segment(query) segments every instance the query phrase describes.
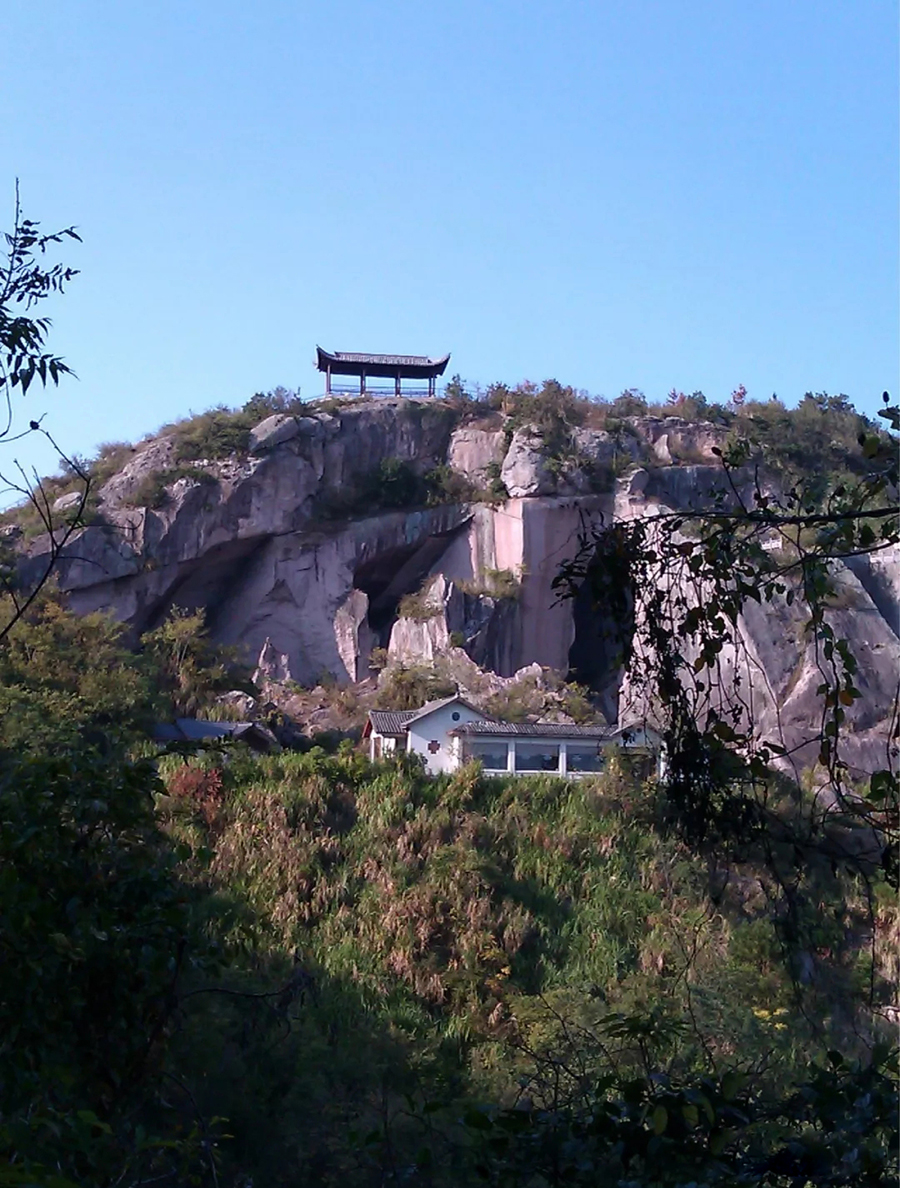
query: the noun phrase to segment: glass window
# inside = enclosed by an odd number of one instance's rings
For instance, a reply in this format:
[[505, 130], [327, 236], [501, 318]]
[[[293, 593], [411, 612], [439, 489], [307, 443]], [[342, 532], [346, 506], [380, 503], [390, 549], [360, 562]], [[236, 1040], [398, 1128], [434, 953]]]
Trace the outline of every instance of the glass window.
[[489, 741], [473, 742], [468, 744], [467, 751], [469, 757], [480, 761], [485, 770], [507, 770], [507, 746], [505, 742]]
[[558, 745], [542, 743], [529, 743], [517, 742], [515, 747], [516, 753], [515, 771], [520, 772], [539, 772], [558, 771], [560, 750]]
[[571, 772], [598, 772], [602, 770], [604, 765], [604, 755], [598, 745], [576, 745], [569, 743], [567, 747], [567, 770]]

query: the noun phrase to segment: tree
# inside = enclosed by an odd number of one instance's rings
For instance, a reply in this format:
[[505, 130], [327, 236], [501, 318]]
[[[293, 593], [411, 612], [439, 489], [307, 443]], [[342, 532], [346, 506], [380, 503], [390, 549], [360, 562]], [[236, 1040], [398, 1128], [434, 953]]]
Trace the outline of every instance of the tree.
[[[863, 696], [857, 685], [859, 661], [833, 627], [834, 567], [842, 561], [896, 547], [900, 541], [897, 439], [872, 427], [859, 441], [869, 468], [855, 481], [844, 482], [823, 493], [819, 484], [799, 482], [782, 492], [758, 463], [750, 468], [751, 442], [739, 438], [720, 454], [727, 483], [708, 512], [671, 512], [598, 528], [584, 538], [577, 558], [559, 574], [558, 588], [571, 595], [586, 583], [598, 608], [602, 607], [619, 623], [623, 662], [633, 685], [660, 714], [668, 748], [668, 802], [679, 829], [691, 844], [736, 846], [765, 836], [777, 824], [765, 801], [773, 779], [772, 763], [788, 756], [779, 739], [759, 739], [747, 685], [722, 658], [745, 650], [739, 623], [748, 603], [790, 605], [797, 600], [807, 608], [806, 632], [816, 650], [820, 676], [821, 721], [814, 738], [815, 758], [826, 785], [795, 824], [807, 846], [815, 841], [835, 849], [835, 858], [861, 870], [872, 864], [871, 848], [849, 844], [847, 830], [856, 837], [862, 827], [879, 845], [878, 867], [897, 884], [898, 782], [893, 751], [861, 790], [840, 751], [849, 707]], [[886, 393], [883, 415], [895, 432], [900, 428], [900, 415]]]
[[175, 607], [160, 626], [142, 637], [144, 652], [153, 665], [158, 688], [170, 699], [176, 714], [191, 715], [209, 708], [217, 695], [235, 687], [235, 683], [248, 684], [235, 671], [237, 660], [237, 651], [216, 644], [209, 638], [205, 625], [205, 611], [189, 611]]
[[130, 740], [151, 722], [156, 699], [154, 687], [159, 678], [150, 665], [123, 645], [124, 628], [101, 613], [79, 616], [66, 609], [58, 591], [45, 587], [17, 617], [13, 608], [0, 602], [0, 616], [11, 624], [0, 641], [0, 749], [22, 754], [59, 754], [84, 743], [108, 751]]
[[200, 1182], [186, 1177], [207, 1172], [213, 1149], [166, 1063], [181, 976], [206, 953], [192, 914], [192, 894], [178, 878], [175, 852], [154, 821], [153, 795], [163, 790], [151, 763], [104, 760], [84, 747], [59, 749], [55, 755], [20, 759], [0, 750], [0, 949], [8, 973], [0, 982], [0, 1032], [4, 1036], [0, 1097], [0, 1184], [65, 1188], [75, 1183], [91, 1186]]
[[[839, 481], [799, 480], [784, 489], [756, 458], [751, 441], [738, 436], [720, 453], [726, 484], [709, 511], [663, 512], [646, 519], [602, 525], [585, 534], [578, 555], [557, 577], [563, 597], [588, 589], [596, 610], [615, 621], [630, 685], [656, 713], [666, 741], [668, 771], [660, 809], [670, 828], [716, 868], [762, 861], [777, 892], [769, 904], [787, 952], [805, 946], [817, 926], [815, 883], [823, 866], [854, 880], [868, 897], [873, 956], [877, 933], [875, 892], [879, 883], [898, 887], [900, 814], [897, 754], [900, 714], [895, 700], [884, 766], [862, 778], [843, 758], [849, 711], [863, 696], [859, 659], [835, 625], [835, 575], [841, 563], [900, 546], [897, 436], [900, 411], [884, 393], [887, 433], [870, 424], [859, 433], [864, 473]], [[852, 1068], [837, 1054], [779, 1100], [755, 1101], [713, 1074], [703, 1083], [671, 1084], [660, 1067], [626, 1084], [613, 1074], [580, 1115], [569, 1106], [542, 1116], [497, 1115], [482, 1126], [499, 1154], [484, 1163], [489, 1183], [517, 1183], [516, 1174], [543, 1161], [546, 1183], [591, 1183], [601, 1169], [635, 1184], [738, 1183], [792, 1186], [889, 1184], [897, 1174], [896, 1075], [887, 1047], [878, 1042], [879, 1007], [872, 980], [868, 988], [870, 1059]], [[811, 790], [779, 773], [792, 756], [779, 738], [760, 737], [748, 680], [741, 678], [742, 616], [752, 603], [804, 607], [804, 629], [819, 668], [820, 723], [807, 742], [815, 782]], [[846, 399], [808, 398], [815, 415], [847, 414]], [[711, 1129], [704, 1140], [694, 1121], [698, 1103]], [[798, 975], [795, 991], [801, 1009], [805, 995]]]
[[0, 481], [5, 487], [5, 494], [14, 493], [27, 501], [50, 538], [51, 545], [41, 574], [24, 590], [16, 580], [9, 558], [0, 557], [0, 588], [12, 605], [12, 614], [0, 623], [0, 640], [31, 603], [50, 576], [61, 551], [81, 523], [87, 504], [90, 487], [90, 476], [77, 459], [68, 459], [39, 420], [32, 420], [23, 432], [16, 429], [14, 402], [18, 392], [25, 396], [34, 380], [57, 385], [61, 377], [73, 374], [64, 360], [47, 350], [47, 337], [51, 324], [47, 317], [32, 316], [32, 310], [51, 295], [61, 293], [78, 271], [61, 263], [44, 266], [43, 261], [50, 249], [69, 240], [81, 241], [73, 226], [51, 233], [40, 233], [39, 224], [22, 216], [17, 183], [13, 231], [4, 234], [6, 245], [5, 263], [0, 263], [0, 389], [6, 408], [5, 424], [0, 429], [0, 444], [10, 445], [31, 433], [41, 433], [51, 442], [70, 472], [78, 499], [62, 521], [55, 517], [49, 494], [35, 472], [30, 476], [14, 459], [13, 474], [0, 471]]

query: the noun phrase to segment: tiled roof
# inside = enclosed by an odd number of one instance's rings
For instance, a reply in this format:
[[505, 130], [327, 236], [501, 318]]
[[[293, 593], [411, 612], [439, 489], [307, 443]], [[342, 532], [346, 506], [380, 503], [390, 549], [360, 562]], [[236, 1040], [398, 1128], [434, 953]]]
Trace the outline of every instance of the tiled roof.
[[391, 735], [400, 736], [405, 735], [407, 723], [421, 711], [412, 710], [394, 711], [385, 711], [371, 710], [369, 714], [369, 719], [374, 730], [383, 735]]
[[352, 352], [331, 352], [332, 357], [340, 362], [377, 365], [382, 364], [393, 366], [430, 366], [440, 364], [444, 360], [423, 356], [377, 354]]
[[277, 740], [268, 728], [259, 723], [251, 722], [214, 721], [188, 718], [177, 718], [174, 723], [156, 723], [153, 728], [153, 737], [159, 742], [200, 742], [210, 739], [222, 739], [226, 738], [245, 739], [266, 746], [278, 747]]
[[404, 735], [411, 722], [419, 720], [448, 705], [455, 703], [462, 704], [474, 712], [482, 712], [457, 694], [447, 698], [435, 700], [426, 703], [418, 709], [397, 711], [370, 711], [369, 718], [373, 729], [383, 735]]
[[496, 721], [482, 721], [463, 724], [452, 731], [453, 735], [508, 736], [572, 739], [608, 739], [612, 741], [619, 737], [620, 732], [608, 726], [580, 726], [557, 723], [516, 723]]
[[399, 372], [401, 376], [411, 378], [443, 375], [450, 357], [449, 353], [439, 359], [426, 356], [376, 354], [357, 352], [329, 352], [317, 346], [317, 367], [321, 372], [330, 369], [336, 375], [360, 375], [364, 368], [367, 375], [389, 377]]
[[[464, 705], [473, 712], [481, 714], [482, 712], [456, 693], [449, 697], [425, 703], [419, 710], [413, 711], [412, 715], [408, 720], [409, 722], [420, 719], [450, 704], [457, 703]], [[488, 715], [482, 715], [486, 720], [491, 720]]]

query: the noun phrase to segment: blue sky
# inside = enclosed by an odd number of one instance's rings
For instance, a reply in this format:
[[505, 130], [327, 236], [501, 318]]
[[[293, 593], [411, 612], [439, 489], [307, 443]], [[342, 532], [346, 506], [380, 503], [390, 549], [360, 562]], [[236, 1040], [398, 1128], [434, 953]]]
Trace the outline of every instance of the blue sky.
[[[741, 382], [752, 397], [796, 400], [807, 390], [844, 391], [871, 413], [883, 388], [896, 390], [898, 350], [898, 4], [892, 0], [608, 0], [458, 0], [440, 5], [408, 2], [247, 0], [7, 0], [0, 15], [2, 41], [0, 227], [10, 224], [16, 175], [26, 212], [46, 227], [75, 223], [85, 241], [65, 254], [83, 272], [53, 309], [52, 344], [79, 373], [57, 393], [29, 395], [23, 413], [47, 412], [47, 424], [67, 450], [88, 455], [100, 441], [138, 438], [170, 419], [220, 403], [234, 405], [279, 384], [320, 395], [313, 348], [453, 355], [450, 368], [472, 382], [557, 379], [609, 398], [632, 386], [659, 400], [672, 386], [723, 400]], [[44, 455], [22, 442], [18, 456], [51, 469]]]

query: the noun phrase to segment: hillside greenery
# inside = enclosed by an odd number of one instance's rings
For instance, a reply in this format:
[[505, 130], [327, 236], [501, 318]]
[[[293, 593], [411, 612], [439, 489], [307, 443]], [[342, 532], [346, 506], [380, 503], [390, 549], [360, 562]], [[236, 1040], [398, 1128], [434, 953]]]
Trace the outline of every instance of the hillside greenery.
[[[433, 779], [409, 755], [372, 765], [351, 743], [257, 757], [239, 745], [157, 747], [148, 731], [155, 718], [208, 710], [235, 679], [233, 658], [210, 645], [202, 614], [175, 613], [131, 650], [121, 627], [96, 614], [75, 618], [46, 579], [22, 592], [6, 556], [0, 569], [0, 1188], [183, 1188], [450, 1186], [679, 1188], [883, 1188], [897, 1182], [897, 1076], [891, 1041], [897, 982], [896, 864], [871, 844], [850, 863], [799, 832], [817, 798], [767, 769], [765, 810], [739, 838], [733, 808], [753, 808], [727, 721], [713, 722], [717, 750], [679, 748], [666, 786], [646, 780], [612, 749], [602, 776], [570, 782], [546, 778], [486, 779], [476, 765]], [[798, 550], [810, 573], [811, 628], [838, 659], [825, 686], [822, 764], [838, 775], [839, 707], [858, 696], [855, 665], [824, 617], [823, 558], [877, 540], [841, 476], [866, 476], [885, 445], [840, 397], [809, 396], [795, 412], [750, 403], [740, 388], [723, 409], [698, 394], [670, 394], [671, 416], [716, 421], [735, 433], [728, 458], [751, 456], [754, 433], [769, 466], [808, 483], [799, 520], [817, 505], [838, 513]], [[1, 386], [8, 398], [70, 372], [47, 348], [48, 321], [27, 314], [75, 274], [39, 257], [76, 233], [43, 234], [17, 210], [0, 287]], [[537, 428], [549, 463], [566, 464], [576, 424], [632, 433], [630, 418], [659, 413], [633, 390], [607, 406], [551, 381], [469, 395], [455, 376], [444, 404], [456, 418]], [[131, 448], [113, 444], [92, 461], [72, 458], [49, 484], [13, 484], [28, 503], [5, 520], [27, 533], [60, 529], [54, 553], [96, 512], [96, 486], [118, 470]], [[171, 425], [177, 468], [245, 453], [253, 424], [274, 412], [297, 412], [297, 395], [282, 390]], [[449, 473], [425, 478], [398, 465], [374, 473], [379, 507], [460, 496]], [[878, 844], [896, 830], [897, 776], [888, 770], [848, 804]], [[700, 544], [717, 597], [719, 572], [779, 579], [707, 534]], [[867, 497], [897, 490], [895, 450]], [[711, 669], [725, 630], [713, 622], [701, 658]], [[396, 685], [397, 702], [420, 693], [416, 672]], [[77, 492], [75, 508], [57, 520], [52, 498]], [[716, 831], [692, 831], [686, 807]]]
[[[176, 614], [132, 652], [122, 645], [121, 629], [99, 615], [75, 618], [49, 590], [0, 644], [4, 709], [0, 754], [0, 942], [20, 970], [0, 988], [5, 1053], [0, 1086], [0, 1183], [50, 1186], [194, 1182], [224, 1185], [469, 1185], [656, 1184], [887, 1185], [893, 1173], [896, 1097], [885, 1040], [896, 981], [897, 906], [887, 886], [809, 855], [803, 870], [803, 912], [781, 912], [783, 884], [796, 876], [794, 855], [757, 846], [734, 861], [700, 856], [673, 831], [668, 793], [611, 748], [603, 775], [571, 782], [548, 777], [487, 779], [474, 764], [451, 776], [430, 778], [411, 756], [372, 764], [351, 744], [257, 757], [239, 744], [164, 752], [146, 739], [151, 716], [194, 709], [228, 683], [228, 659], [209, 645], [200, 615]], [[802, 813], [795, 790], [785, 782], [767, 807], [787, 824]]]
[[[881, 1030], [877, 1010], [891, 992], [890, 950], [866, 944], [866, 889], [821, 867], [803, 936], [785, 935], [771, 906], [777, 887], [761, 856], [736, 872], [699, 862], [666, 828], [664, 792], [639, 780], [613, 752], [604, 775], [589, 780], [485, 779], [476, 766], [433, 780], [412, 760], [372, 764], [349, 747], [256, 757], [239, 746], [157, 760], [107, 760], [80, 743], [53, 758], [4, 759], [0, 771], [0, 847], [4, 857], [2, 939], [29, 974], [5, 982], [0, 1004], [11, 1040], [4, 1072], [0, 1147], [29, 1184], [183, 1183], [186, 1176], [221, 1184], [586, 1184], [615, 1166], [618, 1184], [756, 1183], [752, 1169], [790, 1159], [791, 1141], [870, 1169], [869, 1180], [810, 1178], [809, 1183], [889, 1182], [892, 1085], [868, 1055]], [[791, 1106], [797, 1085], [819, 1077], [819, 1096]], [[877, 912], [889, 923], [895, 905], [876, 885]]]

